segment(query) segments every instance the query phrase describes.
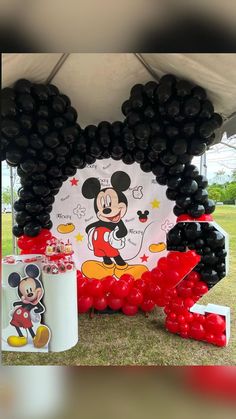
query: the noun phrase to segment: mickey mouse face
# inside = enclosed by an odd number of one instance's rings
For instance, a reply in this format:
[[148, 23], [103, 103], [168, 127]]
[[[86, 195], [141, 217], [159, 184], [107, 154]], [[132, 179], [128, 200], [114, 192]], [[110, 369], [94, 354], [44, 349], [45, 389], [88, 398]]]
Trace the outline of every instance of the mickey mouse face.
[[20, 283], [18, 290], [19, 290], [19, 294], [21, 294], [21, 300], [25, 303], [29, 303], [35, 305], [38, 303], [42, 296], [42, 288], [37, 288], [37, 286], [34, 278], [28, 278], [23, 279]]
[[117, 193], [114, 189], [105, 189], [107, 190], [102, 190], [98, 195], [96, 201], [96, 205], [98, 210], [97, 215], [98, 219], [99, 219], [106, 222], [110, 222], [117, 223], [123, 218], [127, 211], [127, 204], [124, 202], [119, 202], [119, 199]]
[[139, 217], [139, 221], [143, 223], [147, 221], [149, 213], [149, 211], [145, 210], [142, 214], [142, 211], [138, 211], [137, 214]]
[[126, 213], [128, 204], [127, 199], [123, 192], [129, 188], [131, 181], [129, 176], [125, 172], [119, 171], [114, 173], [111, 178], [111, 183], [112, 187], [101, 190], [101, 184], [97, 178], [90, 178], [85, 181], [82, 187], [82, 193], [85, 198], [90, 199], [94, 199], [94, 206], [95, 212], [98, 218], [103, 221], [108, 222], [118, 223], [122, 219]]

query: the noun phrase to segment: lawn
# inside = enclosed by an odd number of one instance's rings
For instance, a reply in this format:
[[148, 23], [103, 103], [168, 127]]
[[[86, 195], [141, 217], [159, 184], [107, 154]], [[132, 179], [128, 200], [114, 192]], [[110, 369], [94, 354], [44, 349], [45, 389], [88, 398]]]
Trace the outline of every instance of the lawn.
[[[220, 348], [201, 342], [186, 340], [166, 332], [163, 326], [163, 315], [161, 309], [157, 309], [147, 318], [141, 314], [131, 318], [121, 315], [106, 315], [89, 319], [87, 315], [80, 316], [79, 326], [80, 330], [80, 342], [77, 346], [66, 352], [45, 354], [29, 354], [5, 352], [2, 356], [3, 365], [138, 365], [236, 365], [236, 332], [235, 328], [236, 320], [235, 306], [236, 298], [236, 287], [234, 281], [236, 274], [236, 231], [235, 226], [236, 206], [218, 206], [214, 215], [215, 220], [230, 234], [230, 274], [205, 296], [201, 303], [212, 303], [230, 306], [232, 311], [231, 339], [227, 348]], [[11, 253], [11, 240], [10, 224], [11, 218], [9, 214], [4, 214], [2, 222], [3, 232], [3, 255]]]

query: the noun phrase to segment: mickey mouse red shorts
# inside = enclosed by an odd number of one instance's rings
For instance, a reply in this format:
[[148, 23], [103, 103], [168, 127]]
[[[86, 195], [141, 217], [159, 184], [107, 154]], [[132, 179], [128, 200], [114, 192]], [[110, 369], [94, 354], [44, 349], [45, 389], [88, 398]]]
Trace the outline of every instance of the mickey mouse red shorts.
[[94, 255], [98, 257], [114, 257], [119, 256], [119, 254], [118, 250], [112, 247], [109, 242], [109, 235], [112, 231], [105, 227], [96, 227], [93, 233], [92, 240], [92, 242], [94, 251]]
[[21, 307], [16, 309], [13, 315], [13, 317], [10, 323], [12, 326], [25, 328], [26, 329], [33, 327], [32, 320], [31, 322], [30, 312], [27, 310]]

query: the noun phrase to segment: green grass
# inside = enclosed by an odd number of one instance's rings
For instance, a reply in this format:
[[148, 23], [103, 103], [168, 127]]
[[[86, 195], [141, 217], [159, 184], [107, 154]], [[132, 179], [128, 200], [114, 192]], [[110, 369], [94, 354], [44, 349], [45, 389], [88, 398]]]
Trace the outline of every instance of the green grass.
[[2, 214], [2, 256], [5, 256], [11, 254], [13, 250], [12, 245], [12, 215], [10, 214]]
[[[232, 311], [231, 339], [227, 348], [220, 348], [201, 342], [190, 340], [186, 340], [166, 332], [163, 326], [163, 315], [161, 309], [157, 309], [147, 318], [141, 314], [131, 318], [122, 315], [102, 316], [89, 319], [88, 315], [82, 315], [79, 322], [80, 334], [80, 343], [70, 350], [62, 353], [38, 354], [28, 354], [7, 352], [3, 353], [2, 360], [4, 365], [138, 365], [236, 365], [236, 332], [235, 328], [236, 320], [235, 306], [236, 298], [236, 289], [234, 281], [236, 274], [236, 231], [235, 227], [236, 207], [230, 206], [217, 207], [214, 218], [230, 235], [230, 274], [216, 286], [202, 299], [201, 303], [212, 303], [230, 306]], [[11, 237], [9, 224], [10, 217], [7, 213], [3, 218], [3, 254], [11, 254], [11, 245], [9, 241]]]

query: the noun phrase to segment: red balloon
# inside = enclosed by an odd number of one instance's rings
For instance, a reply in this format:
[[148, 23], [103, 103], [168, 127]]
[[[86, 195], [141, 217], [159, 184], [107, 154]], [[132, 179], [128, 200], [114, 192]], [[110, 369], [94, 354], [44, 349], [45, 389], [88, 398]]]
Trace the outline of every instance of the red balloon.
[[206, 333], [205, 340], [209, 343], [214, 344], [215, 342], [215, 335], [211, 333]]
[[173, 320], [167, 318], [165, 322], [165, 327], [169, 332], [174, 333], [178, 333], [179, 331], [179, 325], [177, 321]]
[[184, 301], [184, 305], [185, 307], [190, 309], [195, 303], [193, 299], [188, 297], [188, 299], [187, 297]]
[[85, 295], [89, 295], [88, 282], [85, 278], [81, 278], [83, 279], [79, 279], [77, 283], [77, 289], [79, 297]]
[[93, 305], [95, 309], [101, 311], [106, 309], [107, 305], [107, 301], [105, 297], [97, 297], [99, 298], [95, 298], [94, 301]]
[[18, 247], [22, 250], [30, 250], [30, 248], [31, 248], [33, 244], [33, 240], [29, 238], [24, 235], [20, 237], [19, 237], [17, 241]]
[[101, 283], [102, 283], [102, 286], [104, 293], [107, 293], [111, 291], [112, 284], [113, 285], [116, 281], [116, 279], [112, 276], [108, 276], [104, 278]]
[[222, 347], [226, 346], [226, 336], [225, 334], [221, 334], [221, 335], [215, 337], [215, 339], [214, 343], [218, 346]]
[[85, 313], [92, 307], [93, 303], [93, 298], [89, 296], [80, 296], [78, 300], [78, 307], [79, 313]]
[[149, 271], [147, 271], [143, 273], [141, 277], [141, 279], [147, 282], [151, 281], [152, 279], [152, 273]]
[[144, 293], [146, 289], [147, 285], [145, 280], [143, 279], [139, 279], [135, 281], [135, 288], [139, 289], [142, 293]]
[[142, 292], [138, 289], [137, 288], [133, 288], [127, 298], [128, 303], [135, 306], [137, 305], [137, 306], [141, 304], [143, 301], [143, 296]]
[[158, 260], [157, 267], [163, 272], [165, 272], [168, 268], [167, 259], [166, 257], [162, 257]]
[[134, 284], [134, 277], [132, 275], [128, 274], [124, 274], [120, 277], [121, 278], [119, 279], [124, 281], [132, 287]]
[[171, 304], [172, 311], [173, 311], [177, 314], [181, 314], [181, 312], [183, 308], [183, 300], [181, 298], [177, 297], [176, 297], [172, 299]]
[[113, 296], [114, 295], [109, 295], [107, 299], [107, 302], [110, 308], [114, 310], [118, 310], [121, 309], [121, 308], [123, 304], [123, 299], [118, 298]]
[[197, 282], [193, 289], [193, 294], [200, 297], [202, 296], [208, 292], [208, 286], [202, 281], [198, 281], [200, 282]]
[[138, 312], [138, 308], [137, 305], [132, 305], [128, 303], [126, 303], [122, 306], [122, 310], [125, 315], [129, 316], [133, 316]]
[[197, 321], [193, 321], [190, 325], [190, 337], [197, 340], [203, 340], [205, 336], [205, 330], [203, 326], [200, 322]]
[[168, 253], [167, 257], [167, 261], [168, 265], [172, 267], [173, 268], [177, 268], [175, 267], [179, 266], [180, 262], [180, 258], [177, 252], [172, 252], [172, 251]]
[[41, 246], [43, 247], [39, 247], [37, 250], [37, 253], [41, 254], [45, 254], [45, 246]]
[[77, 279], [80, 279], [84, 278], [82, 272], [79, 270], [77, 270]]
[[[171, 313], [171, 310], [169, 306], [164, 304], [163, 306], [164, 308], [164, 313], [168, 315]], [[156, 301], [155, 302], [157, 306], [160, 306]]]
[[173, 321], [177, 319], [177, 317], [176, 313], [172, 312], [171, 311], [168, 317], [168, 319], [172, 320]]
[[168, 288], [175, 287], [179, 282], [181, 278], [178, 272], [173, 270], [167, 270], [166, 272], [166, 276], [165, 280], [163, 284], [163, 286], [165, 289]]
[[161, 272], [159, 268], [154, 268], [151, 272], [152, 276], [152, 280], [156, 282], [160, 287], [162, 287], [165, 281], [165, 275]]
[[184, 323], [184, 322], [180, 324], [179, 329], [181, 333], [186, 333], [186, 332], [188, 333], [189, 332], [189, 328], [190, 328], [188, 323]]
[[179, 296], [185, 298], [192, 297], [192, 288], [187, 286], [187, 281], [184, 281], [180, 283], [177, 288], [177, 292]]
[[183, 324], [184, 324], [186, 320], [185, 321], [185, 317], [181, 314], [180, 313], [177, 317], [177, 319], [178, 323]]
[[189, 323], [193, 321], [194, 320], [194, 316], [193, 313], [189, 312], [188, 311], [185, 315], [185, 319], [187, 323]]
[[186, 279], [190, 280], [191, 281], [196, 282], [200, 280], [201, 276], [198, 272], [194, 271], [193, 271], [188, 274]]
[[[155, 301], [154, 299], [156, 305], [159, 307], [165, 307], [167, 302], [166, 298], [164, 297], [157, 297], [159, 298], [155, 298]], [[166, 312], [166, 308], [165, 311], [166, 313], [171, 311], [170, 310], [168, 307]]]
[[91, 279], [89, 280], [88, 281], [88, 289], [89, 294], [93, 297], [99, 297], [103, 295], [103, 293], [102, 282], [100, 280], [96, 279]]
[[28, 250], [21, 250], [20, 253], [21, 255], [25, 255], [30, 254]]
[[128, 296], [130, 290], [130, 286], [125, 281], [119, 280], [112, 285], [111, 292], [113, 295], [114, 296], [118, 298], [124, 298]]
[[225, 332], [226, 325], [225, 323], [225, 319], [220, 316], [221, 315], [213, 314], [208, 314], [206, 317], [205, 327], [208, 332], [215, 334], [221, 334], [224, 332]]
[[45, 242], [50, 239], [52, 238], [52, 232], [51, 234], [50, 230], [46, 229], [42, 229], [38, 237], [40, 237], [40, 239], [44, 239], [45, 241]]
[[153, 300], [149, 299], [144, 299], [144, 300], [140, 307], [144, 312], [150, 312], [154, 309], [155, 305], [155, 302]]

